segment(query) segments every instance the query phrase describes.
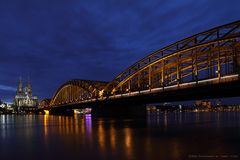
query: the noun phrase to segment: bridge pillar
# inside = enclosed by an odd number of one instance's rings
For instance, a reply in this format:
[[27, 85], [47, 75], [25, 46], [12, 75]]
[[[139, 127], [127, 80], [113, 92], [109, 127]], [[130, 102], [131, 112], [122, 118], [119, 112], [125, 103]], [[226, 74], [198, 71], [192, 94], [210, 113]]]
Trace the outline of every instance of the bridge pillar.
[[50, 115], [73, 115], [74, 113], [75, 112], [71, 109], [67, 109], [66, 107], [55, 107], [57, 108], [52, 108], [49, 112]]
[[126, 105], [127, 104], [117, 105], [112, 105], [107, 104], [103, 105], [99, 105], [92, 108], [92, 114], [93, 116], [102, 117], [145, 117], [146, 115], [146, 105], [141, 104], [137, 105], [132, 104]]

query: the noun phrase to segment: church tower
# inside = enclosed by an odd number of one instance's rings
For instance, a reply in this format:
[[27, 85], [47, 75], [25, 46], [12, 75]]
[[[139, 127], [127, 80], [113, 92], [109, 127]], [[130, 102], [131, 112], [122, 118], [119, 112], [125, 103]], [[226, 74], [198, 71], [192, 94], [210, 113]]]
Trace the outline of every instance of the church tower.
[[26, 90], [26, 94], [30, 96], [32, 96], [32, 91], [31, 86], [29, 78], [27, 83]]
[[16, 94], [19, 96], [24, 95], [23, 90], [22, 81], [20, 77], [18, 85], [17, 92]]

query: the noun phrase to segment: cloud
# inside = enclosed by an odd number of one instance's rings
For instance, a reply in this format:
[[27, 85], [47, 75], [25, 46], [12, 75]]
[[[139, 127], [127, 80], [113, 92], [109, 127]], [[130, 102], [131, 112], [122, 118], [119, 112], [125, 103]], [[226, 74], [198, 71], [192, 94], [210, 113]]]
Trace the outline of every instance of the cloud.
[[0, 90], [9, 91], [16, 91], [16, 88], [9, 86], [4, 85], [0, 85]]

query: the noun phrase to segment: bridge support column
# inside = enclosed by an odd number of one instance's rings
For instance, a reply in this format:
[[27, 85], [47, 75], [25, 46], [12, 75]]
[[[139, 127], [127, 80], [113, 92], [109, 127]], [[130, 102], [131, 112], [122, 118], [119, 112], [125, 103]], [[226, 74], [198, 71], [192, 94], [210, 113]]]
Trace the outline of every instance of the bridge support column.
[[131, 104], [128, 105], [124, 104], [122, 105], [102, 105], [96, 106], [92, 108], [92, 114], [93, 116], [102, 117], [118, 117], [116, 118], [123, 117], [145, 117], [146, 115], [146, 105], [141, 104], [137, 105]]
[[55, 107], [57, 108], [52, 108], [49, 113], [51, 115], [73, 115], [74, 113], [75, 112], [71, 109], [67, 109], [66, 107]]

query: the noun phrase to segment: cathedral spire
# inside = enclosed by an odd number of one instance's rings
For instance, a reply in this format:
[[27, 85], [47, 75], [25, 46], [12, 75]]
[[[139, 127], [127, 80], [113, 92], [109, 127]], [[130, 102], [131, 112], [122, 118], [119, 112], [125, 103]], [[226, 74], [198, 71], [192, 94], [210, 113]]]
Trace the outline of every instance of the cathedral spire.
[[29, 76], [28, 79], [26, 89], [28, 95], [32, 96], [32, 92]]
[[17, 91], [17, 95], [22, 95], [23, 93], [23, 91], [22, 80], [20, 76], [19, 81]]

